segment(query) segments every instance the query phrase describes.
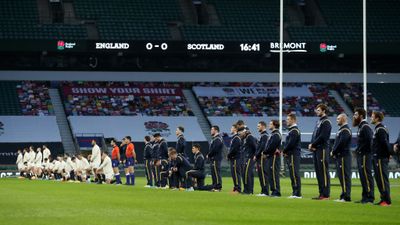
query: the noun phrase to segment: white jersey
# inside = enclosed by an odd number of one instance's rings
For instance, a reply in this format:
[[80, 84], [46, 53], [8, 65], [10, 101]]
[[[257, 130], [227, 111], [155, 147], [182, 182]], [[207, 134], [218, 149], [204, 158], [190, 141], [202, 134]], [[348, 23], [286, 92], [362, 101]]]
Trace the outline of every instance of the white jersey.
[[30, 156], [29, 152], [25, 152], [23, 156], [23, 163], [25, 163], [29, 162], [29, 158]]
[[16, 164], [19, 170], [20, 169], [23, 167], [23, 157], [22, 153], [19, 153], [17, 157]]
[[58, 168], [58, 171], [61, 172], [65, 169], [66, 165], [65, 161], [63, 159], [62, 161], [61, 159], [60, 164]]
[[92, 165], [93, 168], [97, 168], [100, 165], [101, 161], [101, 152], [100, 148], [97, 144], [93, 146], [92, 151], [91, 159]]
[[80, 165], [80, 160], [77, 158], [75, 158], [75, 162], [73, 162], [73, 160], [71, 165], [73, 170], [76, 171], [77, 171], [78, 167], [79, 163]]
[[79, 162], [78, 165], [78, 169], [82, 171], [84, 171], [90, 168], [90, 165], [87, 159], [83, 157], [82, 158]]
[[71, 158], [69, 156], [65, 162], [64, 160], [64, 169], [66, 173], [69, 173], [73, 170]]
[[29, 155], [28, 163], [34, 163], [36, 154], [35, 153], [34, 151], [31, 151], [28, 153]]
[[55, 172], [60, 172], [60, 170], [59, 170], [61, 166], [61, 162], [57, 160], [53, 160], [55, 161], [52, 163], [54, 163], [53, 170]]
[[47, 158], [48, 160], [51, 154], [50, 150], [47, 148], [46, 147], [43, 151], [43, 159], [46, 159]]
[[36, 166], [41, 167], [42, 159], [42, 154], [39, 150], [36, 154], [35, 158], [34, 163]]
[[104, 174], [107, 175], [113, 175], [112, 163], [110, 157], [106, 156], [100, 166], [99, 169], [103, 169]]

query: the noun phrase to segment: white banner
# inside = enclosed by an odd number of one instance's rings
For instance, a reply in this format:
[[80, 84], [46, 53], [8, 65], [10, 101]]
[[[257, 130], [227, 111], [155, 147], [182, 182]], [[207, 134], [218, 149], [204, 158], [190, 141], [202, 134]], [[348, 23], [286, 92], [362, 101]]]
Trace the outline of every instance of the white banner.
[[[211, 87], [193, 86], [193, 90], [197, 96], [218, 97], [279, 97], [279, 87]], [[298, 96], [307, 97], [311, 97], [313, 96], [311, 92], [307, 86], [301, 86], [299, 87], [284, 87], [284, 97]]]
[[0, 116], [0, 142], [3, 143], [7, 142], [8, 143], [35, 142], [61, 142], [61, 138], [55, 116]]
[[187, 141], [207, 141], [199, 125], [196, 117], [165, 117], [131, 116], [70, 116], [69, 119], [72, 130], [74, 134], [81, 133], [101, 133], [107, 138], [116, 138], [119, 140], [128, 135], [132, 137], [133, 141], [138, 141], [142, 142], [145, 136], [156, 133], [160, 133], [167, 141], [173, 142], [177, 140], [175, 133], [176, 128], [182, 125], [185, 129], [185, 136]]

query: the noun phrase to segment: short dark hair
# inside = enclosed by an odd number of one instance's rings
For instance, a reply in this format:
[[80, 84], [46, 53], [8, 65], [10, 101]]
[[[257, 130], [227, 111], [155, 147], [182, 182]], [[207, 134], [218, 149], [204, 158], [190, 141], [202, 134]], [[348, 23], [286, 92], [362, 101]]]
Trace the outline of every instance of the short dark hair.
[[279, 129], [280, 125], [280, 124], [279, 120], [271, 120], [272, 123], [276, 129]]
[[261, 125], [265, 127], [266, 127], [266, 125], [265, 121], [261, 121], [257, 123]]
[[112, 138], [110, 142], [118, 143], [117, 142], [115, 138]]
[[210, 128], [212, 128], [218, 131], [219, 132], [220, 131], [219, 126], [215, 125], [214, 125]]
[[326, 112], [328, 108], [326, 104], [321, 103], [317, 105], [316, 109], [320, 108], [322, 111]]
[[184, 132], [184, 127], [182, 126], [178, 126], [177, 129], [181, 131], [183, 134]]
[[156, 133], [152, 136], [157, 137], [161, 137], [161, 134], [160, 133]]
[[125, 138], [129, 140], [130, 142], [131, 140], [131, 136], [126, 136]]
[[151, 139], [151, 137], [149, 136], [145, 136], [144, 138], [148, 143]]
[[245, 124], [243, 120], [239, 120], [235, 123], [239, 126], [243, 126]]
[[287, 116], [296, 121], [297, 119], [296, 114], [294, 113], [289, 113]]
[[198, 149], [199, 151], [201, 148], [200, 144], [196, 143], [192, 145], [194, 146], [193, 147]]
[[173, 147], [169, 147], [168, 149], [168, 153], [169, 155], [176, 154], [177, 154], [177, 152], [175, 148]]
[[363, 108], [359, 107], [355, 109], [355, 112], [357, 112], [359, 116], [362, 116], [364, 120], [366, 117], [366, 110]]
[[384, 114], [382, 112], [378, 111], [373, 111], [372, 114], [380, 121], [378, 122], [382, 122], [384, 118]]

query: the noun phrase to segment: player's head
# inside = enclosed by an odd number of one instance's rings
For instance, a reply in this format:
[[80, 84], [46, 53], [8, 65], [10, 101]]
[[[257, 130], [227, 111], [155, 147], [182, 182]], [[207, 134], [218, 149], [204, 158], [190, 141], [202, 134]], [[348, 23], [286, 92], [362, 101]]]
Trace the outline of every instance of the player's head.
[[342, 126], [346, 124], [347, 124], [347, 115], [343, 113], [339, 114], [337, 117], [337, 121], [336, 119], [338, 126]]
[[279, 129], [280, 125], [280, 122], [277, 120], [271, 120], [269, 124], [269, 129], [272, 130]]
[[149, 143], [151, 141], [151, 137], [149, 136], [145, 136], [144, 138], [144, 142], [147, 143]]
[[235, 124], [232, 124], [231, 129], [231, 134], [236, 134], [238, 131], [236, 122]]
[[176, 135], [178, 136], [183, 134], [184, 132], [184, 127], [182, 126], [178, 126], [176, 130]]
[[44, 149], [48, 148], [47, 145], [44, 144], [42, 147]]
[[117, 144], [116, 139], [112, 138], [111, 140], [111, 144], [114, 148]]
[[381, 123], [384, 119], [384, 114], [381, 112], [377, 111], [373, 111], [371, 115], [371, 123], [375, 125]]
[[238, 120], [236, 123], [238, 127], [238, 128], [242, 128], [246, 125], [245, 124], [243, 120]]
[[23, 153], [22, 152], [21, 149], [18, 149], [17, 152], [19, 154]]
[[194, 145], [193, 143], [192, 149], [192, 153], [195, 154], [199, 152], [200, 152], [201, 148], [199, 144], [195, 143]]
[[326, 115], [328, 107], [327, 106], [327, 105], [320, 103], [322, 104], [318, 104], [315, 110], [316, 114], [318, 117], [322, 117]]
[[219, 130], [219, 126], [215, 125], [214, 124], [211, 128], [211, 133], [210, 131], [211, 135], [215, 135], [219, 133], [220, 129]]
[[96, 144], [96, 140], [92, 139], [92, 143], [91, 141], [92, 146], [95, 146]]
[[358, 126], [361, 122], [363, 120], [366, 118], [366, 110], [362, 108], [356, 108], [354, 111], [353, 117], [352, 122], [353, 120], [352, 125], [354, 126]]
[[32, 146], [30, 146], [29, 149], [29, 151], [34, 151], [34, 147]]
[[295, 114], [294, 113], [290, 113], [287, 115], [287, 119], [286, 122], [288, 126], [292, 126], [297, 123], [297, 119]]
[[160, 133], [156, 133], [153, 135], [155, 140], [157, 141], [161, 140], [161, 134]]
[[39, 146], [36, 150], [36, 152], [41, 152], [41, 148]]
[[79, 153], [76, 157], [80, 160], [82, 159], [82, 155], [80, 154]]
[[109, 154], [105, 151], [103, 151], [102, 154], [102, 159], [105, 159], [108, 155]]
[[131, 140], [131, 136], [126, 136], [125, 138], [127, 143], [130, 143], [132, 139]]
[[72, 162], [75, 162], [76, 161], [76, 157], [74, 155], [71, 159]]
[[168, 155], [170, 159], [171, 157], [171, 160], [175, 160], [177, 157], [177, 152], [175, 148], [171, 147], [169, 147], [168, 150]]
[[259, 121], [261, 122], [258, 122], [257, 126], [257, 130], [260, 132], [262, 132], [266, 130], [266, 126], [267, 127], [265, 122], [263, 121]]

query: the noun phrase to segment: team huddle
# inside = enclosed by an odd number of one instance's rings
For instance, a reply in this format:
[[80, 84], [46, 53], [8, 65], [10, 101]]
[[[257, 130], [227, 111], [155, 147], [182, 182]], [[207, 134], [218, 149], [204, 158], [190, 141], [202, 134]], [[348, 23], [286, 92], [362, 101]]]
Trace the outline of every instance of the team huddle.
[[[261, 191], [257, 196], [281, 197], [280, 177], [281, 157], [283, 157], [291, 180], [292, 193], [289, 198], [302, 198], [300, 173], [301, 133], [297, 125], [297, 119], [295, 114], [289, 113], [286, 119], [288, 132], [282, 147], [282, 135], [279, 130], [281, 123], [277, 120], [271, 120], [268, 124], [261, 120], [256, 127], [261, 137], [257, 140], [241, 119], [231, 126], [232, 137], [229, 150], [226, 155], [229, 162], [233, 186], [232, 193], [249, 195], [254, 193], [255, 172], [257, 172]], [[144, 137], [144, 163], [147, 182], [146, 187], [192, 191], [196, 190], [220, 192], [222, 188], [221, 163], [225, 155], [224, 152], [225, 146], [218, 126], [211, 126], [211, 133], [212, 137], [207, 154], [203, 154], [200, 144], [193, 144], [191, 150], [194, 157], [194, 165], [190, 163], [184, 135], [184, 126], [176, 129], [177, 141], [175, 147], [169, 147], [166, 141], [159, 133]], [[119, 166], [123, 163], [126, 180], [126, 185], [135, 185], [135, 173], [134, 168], [136, 161], [135, 148], [130, 136], [126, 136], [119, 145], [115, 139], [111, 140], [112, 151], [110, 156], [106, 151], [102, 151], [93, 139], [91, 154], [86, 157], [80, 154], [73, 156], [66, 155], [53, 158], [49, 149], [45, 146], [35, 149], [31, 147], [18, 152], [17, 165], [22, 177], [34, 179], [38, 178], [82, 182], [111, 183], [122, 184]], [[358, 128], [357, 136], [356, 159], [362, 187], [362, 198], [358, 203], [373, 203], [375, 199], [374, 193], [375, 181], [380, 193], [380, 201], [376, 205], [385, 206], [391, 205], [390, 190], [388, 175], [388, 166], [390, 155], [399, 151], [398, 143], [394, 145], [394, 150], [390, 147], [388, 131], [382, 123], [384, 117], [381, 112], [373, 112], [371, 116], [371, 122], [375, 127], [374, 131], [366, 120], [366, 113], [365, 109], [357, 108], [353, 116], [352, 125]], [[319, 195], [312, 199], [319, 200], [330, 200], [330, 184], [329, 161], [330, 157], [335, 159], [342, 192], [337, 202], [351, 202], [351, 167], [352, 155], [350, 149], [352, 135], [346, 114], [340, 114], [336, 121], [339, 127], [333, 146], [329, 144], [332, 129], [332, 125], [326, 114], [327, 106], [319, 103], [315, 111], [319, 119], [315, 127], [308, 150], [312, 152], [318, 184]], [[210, 164], [212, 183], [205, 185], [205, 171], [206, 161]]]

